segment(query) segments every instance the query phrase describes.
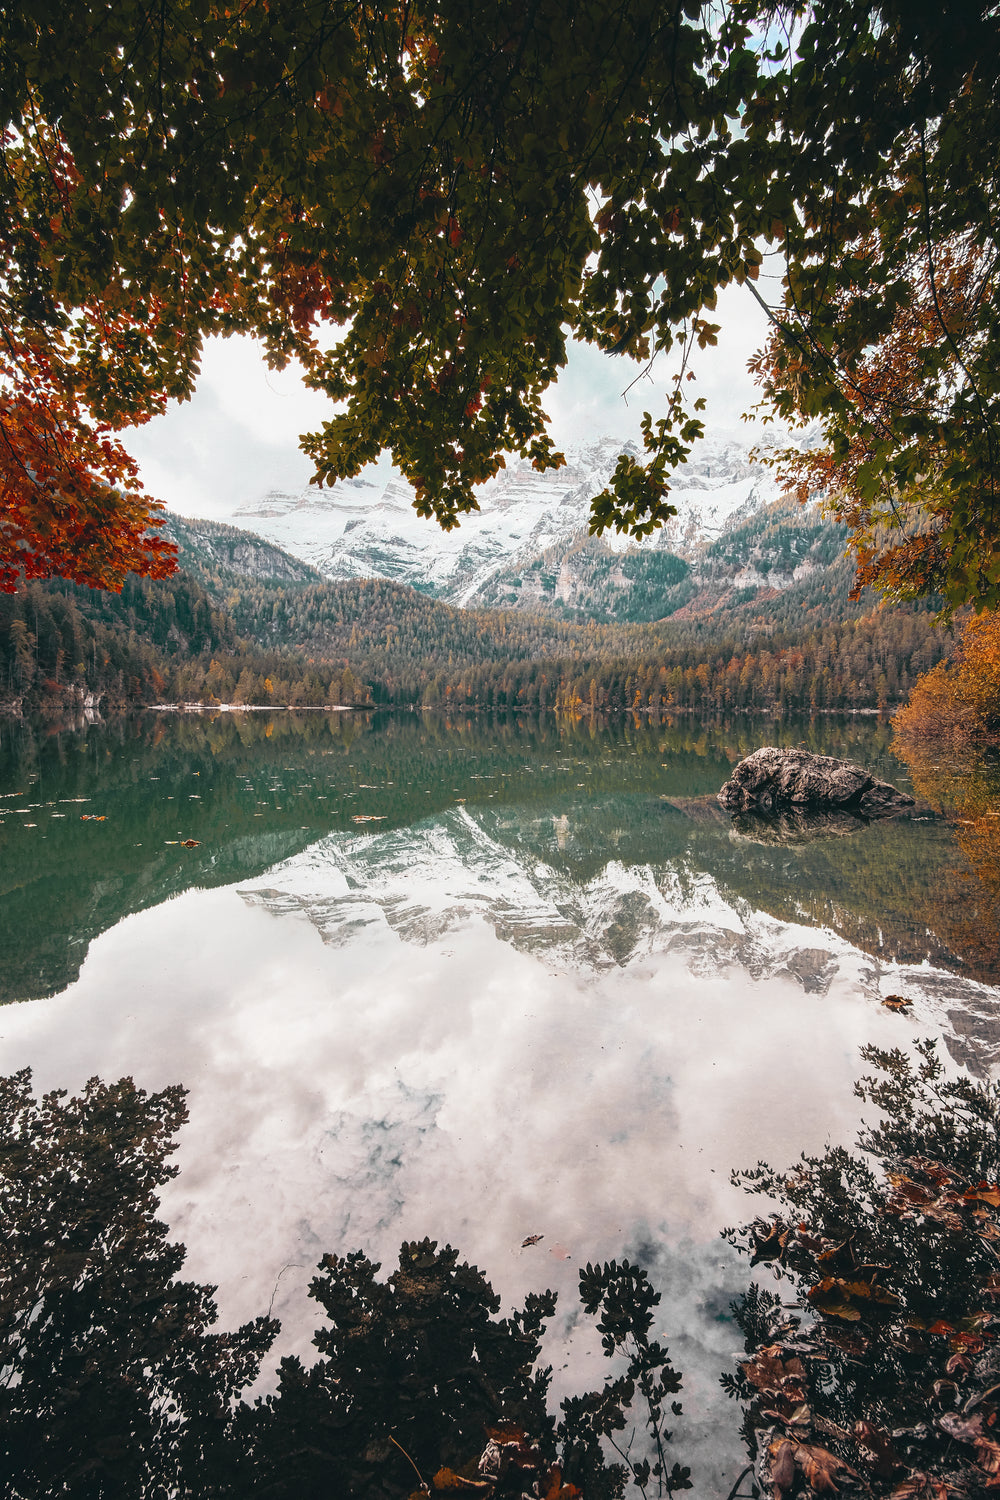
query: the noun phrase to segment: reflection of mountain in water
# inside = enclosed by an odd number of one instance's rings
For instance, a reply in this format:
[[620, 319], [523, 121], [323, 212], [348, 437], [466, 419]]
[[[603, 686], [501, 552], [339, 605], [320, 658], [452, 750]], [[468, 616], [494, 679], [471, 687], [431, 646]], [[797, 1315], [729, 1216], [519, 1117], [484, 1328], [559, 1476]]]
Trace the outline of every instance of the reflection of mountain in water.
[[[475, 920], [487, 923], [501, 940], [563, 968], [599, 971], [667, 952], [684, 954], [693, 973], [710, 974], [737, 967], [755, 980], [788, 977], [807, 993], [823, 995], [842, 983], [872, 999], [901, 989], [914, 998], [916, 1019], [950, 1020], [950, 1049], [977, 1072], [1000, 1054], [1000, 1026], [993, 1022], [997, 994], [969, 979], [926, 965], [923, 955], [902, 959], [873, 940], [869, 952], [833, 926], [817, 929], [804, 912], [774, 915], [743, 895], [729, 876], [741, 858], [740, 845], [716, 839], [713, 872], [698, 857], [707, 851], [697, 847], [680, 859], [633, 864], [610, 858], [598, 872], [580, 876], [565, 857], [571, 840], [581, 834], [571, 815], [516, 818], [505, 811], [457, 809], [419, 827], [357, 837], [333, 834], [270, 873], [266, 887], [244, 890], [244, 899], [277, 915], [301, 914], [319, 930], [325, 942], [341, 946], [388, 928], [404, 943], [438, 943], [449, 931]], [[874, 940], [877, 914], [869, 919], [867, 935]], [[677, 831], [677, 811], [663, 814]], [[796, 882], [799, 898], [808, 893]]]
[[[506, 939], [527, 949], [554, 950], [594, 967], [630, 962], [644, 942], [698, 945], [700, 903], [725, 913], [708, 945], [717, 963], [723, 954], [761, 975], [786, 961], [751, 936], [760, 920], [801, 931], [822, 927], [881, 963], [930, 964], [994, 982], [989, 943], [959, 943], [953, 910], [943, 916], [940, 891], [972, 888], [949, 821], [924, 814], [858, 829], [849, 837], [811, 838], [811, 829], [735, 824], [714, 800], [733, 763], [764, 739], [850, 756], [893, 781], [905, 774], [886, 754], [887, 729], [869, 721], [707, 729], [689, 720], [673, 726], [623, 721], [609, 727], [547, 718], [445, 722], [408, 715], [375, 720], [323, 716], [261, 715], [151, 721], [34, 738], [27, 728], [8, 732], [0, 757], [0, 809], [0, 942], [3, 946], [2, 996], [11, 999], [54, 993], [75, 979], [92, 938], [121, 919], [190, 888], [248, 882], [330, 834], [319, 861], [326, 869], [333, 849], [353, 851], [342, 891], [285, 889], [285, 903], [306, 895], [324, 903], [323, 931], [350, 935], [387, 920], [406, 939], [427, 940], [488, 903], [489, 919]], [[461, 865], [447, 903], [430, 904], [402, 877], [418, 843], [425, 849], [444, 841], [431, 860]], [[823, 947], [814, 936], [794, 939], [787, 960], [821, 988], [824, 963], [793, 954]], [[373, 893], [397, 844], [400, 872], [394, 896]], [[83, 811], [107, 816], [104, 822], [80, 820]]]

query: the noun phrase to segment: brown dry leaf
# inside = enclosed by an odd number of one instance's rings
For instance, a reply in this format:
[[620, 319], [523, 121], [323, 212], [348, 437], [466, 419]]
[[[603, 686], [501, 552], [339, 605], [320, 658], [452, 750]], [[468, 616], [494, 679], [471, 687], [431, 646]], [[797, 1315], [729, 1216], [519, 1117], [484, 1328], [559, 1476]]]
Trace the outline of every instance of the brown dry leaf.
[[544, 1238], [544, 1234], [534, 1234], [526, 1237], [522, 1242], [521, 1248], [526, 1248], [534, 1245], [538, 1243]]
[[977, 1414], [970, 1417], [963, 1417], [959, 1413], [951, 1412], [944, 1414], [937, 1419], [937, 1425], [951, 1437], [964, 1442], [976, 1442], [982, 1437], [982, 1414]]
[[870, 1340], [859, 1333], [852, 1332], [832, 1325], [823, 1329], [825, 1341], [833, 1345], [853, 1359], [862, 1358], [868, 1350]]
[[189, 848], [198, 847], [200, 841], [188, 838], [180, 841], [180, 846], [182, 847]]
[[476, 1493], [483, 1495], [492, 1494], [493, 1486], [490, 1480], [469, 1480], [447, 1467], [442, 1467], [434, 1476], [432, 1483], [435, 1491], [440, 1492], [453, 1492]]
[[795, 1467], [795, 1445], [787, 1438], [780, 1438], [771, 1442], [769, 1449], [771, 1460], [771, 1473], [775, 1494], [775, 1500], [780, 1500], [784, 1493], [790, 1489], [794, 1481]]
[[949, 1493], [947, 1487], [940, 1481], [920, 1471], [912, 1471], [906, 1478], [892, 1490], [890, 1500], [948, 1500]]
[[817, 1261], [823, 1265], [831, 1273], [838, 1270], [845, 1274], [852, 1274], [857, 1272], [859, 1268], [853, 1242], [855, 1237], [852, 1235], [838, 1244], [829, 1243], [829, 1247], [817, 1256]]
[[983, 1182], [976, 1187], [970, 1189], [963, 1195], [966, 1201], [984, 1201], [994, 1207], [1000, 1207], [1000, 1186]]
[[816, 1445], [798, 1444], [795, 1453], [795, 1460], [813, 1490], [818, 1493], [837, 1492], [836, 1475], [843, 1473], [856, 1478], [857, 1474], [846, 1462], [828, 1450]]
[[956, 1179], [955, 1173], [941, 1163], [932, 1159], [916, 1156], [908, 1159], [906, 1164], [910, 1166], [913, 1170], [938, 1186], [943, 1186], [954, 1183]]
[[975, 1453], [976, 1461], [986, 1474], [993, 1475], [1000, 1475], [1000, 1445], [984, 1437], [980, 1437], [975, 1442]]
[[564, 1485], [562, 1481], [562, 1471], [558, 1465], [554, 1465], [546, 1476], [541, 1479], [537, 1487], [537, 1493], [545, 1500], [577, 1500], [577, 1496], [582, 1500], [582, 1493], [576, 1486], [571, 1483]]
[[888, 1478], [903, 1466], [887, 1432], [864, 1420], [860, 1420], [854, 1424], [854, 1433], [861, 1455], [880, 1478]]
[[107, 821], [107, 815], [101, 815], [83, 814], [80, 818], [81, 821]]
[[895, 1012], [904, 1012], [910, 1010], [912, 1006], [912, 1000], [902, 996], [896, 995], [889, 995], [883, 999], [881, 1003], [883, 1007]]
[[757, 1225], [754, 1225], [754, 1247], [750, 1262], [751, 1267], [762, 1262], [769, 1262], [782, 1259], [786, 1248], [790, 1231], [788, 1227], [779, 1220], [775, 1220], [772, 1225], [761, 1224], [760, 1228], [768, 1232], [761, 1234], [757, 1233]]
[[518, 1444], [527, 1441], [527, 1434], [523, 1427], [510, 1420], [505, 1420], [486, 1426], [486, 1434], [489, 1439], [499, 1445]]
[[917, 1184], [909, 1177], [904, 1174], [890, 1172], [886, 1174], [889, 1182], [895, 1190], [895, 1196], [913, 1205], [922, 1207], [932, 1201], [933, 1196], [926, 1187]]
[[820, 1312], [849, 1321], [860, 1321], [861, 1313], [854, 1304], [859, 1301], [887, 1305], [898, 1305], [898, 1298], [892, 1293], [872, 1283], [860, 1281], [846, 1281], [840, 1278], [825, 1278], [810, 1289], [808, 1293], [809, 1299]]
[[806, 1372], [801, 1360], [794, 1356], [788, 1360], [782, 1359], [782, 1345], [776, 1344], [760, 1350], [753, 1359], [743, 1364], [741, 1368], [751, 1384], [758, 1390], [785, 1396], [791, 1403], [798, 1404], [804, 1399], [804, 1386]]

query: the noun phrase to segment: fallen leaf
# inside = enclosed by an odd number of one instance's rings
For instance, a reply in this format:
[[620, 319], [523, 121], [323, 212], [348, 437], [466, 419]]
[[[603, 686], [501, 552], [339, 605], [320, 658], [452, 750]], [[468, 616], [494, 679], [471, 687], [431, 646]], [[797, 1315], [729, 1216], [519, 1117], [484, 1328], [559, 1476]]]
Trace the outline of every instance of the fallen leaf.
[[741, 1369], [751, 1384], [761, 1392], [771, 1392], [783, 1396], [795, 1407], [805, 1399], [804, 1383], [806, 1378], [805, 1367], [797, 1357], [785, 1360], [780, 1357], [783, 1352], [780, 1345], [773, 1345], [759, 1351], [753, 1359], [741, 1365]]
[[940, 1481], [920, 1471], [912, 1471], [891, 1493], [891, 1500], [949, 1500], [948, 1488]]
[[819, 1446], [798, 1444], [794, 1455], [796, 1464], [800, 1467], [811, 1488], [818, 1493], [837, 1492], [838, 1488], [836, 1476], [842, 1472], [854, 1477], [858, 1477], [855, 1471], [843, 1460], [828, 1450]]
[[984, 1437], [980, 1437], [975, 1443], [975, 1455], [977, 1463], [987, 1474], [994, 1475], [1000, 1474], [1000, 1445]]
[[895, 1012], [904, 1012], [910, 1010], [913, 1004], [912, 1000], [902, 996], [896, 995], [891, 995], [884, 997], [881, 1003], [883, 1007]]
[[897, 1453], [887, 1433], [868, 1421], [860, 1420], [854, 1424], [854, 1433], [861, 1455], [880, 1478], [889, 1478], [903, 1466]]
[[527, 1441], [527, 1432], [518, 1424], [509, 1420], [505, 1420], [486, 1427], [486, 1435], [493, 1442], [499, 1445], [515, 1444]]
[[975, 1188], [970, 1189], [963, 1195], [967, 1201], [984, 1201], [994, 1207], [1000, 1207], [1000, 1187], [983, 1181]]
[[775, 1491], [776, 1500], [781, 1500], [781, 1496], [790, 1489], [794, 1481], [795, 1467], [795, 1445], [785, 1437], [772, 1441], [768, 1448], [771, 1458], [771, 1475]]
[[538, 1243], [544, 1238], [544, 1234], [533, 1234], [525, 1238], [522, 1242], [521, 1248], [526, 1248], [534, 1245]]
[[181, 847], [190, 848], [199, 846], [199, 841], [191, 839], [180, 840]]
[[780, 1260], [783, 1256], [789, 1236], [789, 1228], [778, 1219], [771, 1225], [762, 1224], [760, 1228], [769, 1231], [763, 1235], [757, 1233], [757, 1225], [753, 1226], [754, 1246], [750, 1262], [751, 1268], [759, 1263]]
[[982, 1414], [977, 1414], [970, 1417], [964, 1417], [958, 1413], [950, 1412], [943, 1415], [937, 1419], [937, 1425], [951, 1437], [964, 1442], [976, 1442], [982, 1438]]
[[562, 1473], [559, 1465], [554, 1465], [547, 1476], [540, 1480], [536, 1492], [545, 1500], [577, 1500], [577, 1496], [582, 1498], [582, 1493], [574, 1484], [562, 1484]]
[[486, 1494], [492, 1491], [493, 1487], [492, 1482], [487, 1480], [471, 1480], [465, 1478], [449, 1468], [443, 1467], [434, 1475], [433, 1482], [434, 1490], [441, 1492], [459, 1492]]
[[83, 821], [107, 821], [107, 815], [100, 815], [82, 814], [80, 820]]

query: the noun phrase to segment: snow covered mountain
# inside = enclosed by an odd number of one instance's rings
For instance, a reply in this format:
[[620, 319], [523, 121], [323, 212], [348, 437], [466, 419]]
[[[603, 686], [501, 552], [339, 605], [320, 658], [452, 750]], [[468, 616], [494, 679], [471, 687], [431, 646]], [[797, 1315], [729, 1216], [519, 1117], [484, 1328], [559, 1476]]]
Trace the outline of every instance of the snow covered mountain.
[[566, 467], [540, 474], [526, 461], [514, 461], [480, 490], [480, 512], [471, 514], [450, 534], [414, 513], [409, 486], [394, 477], [382, 488], [360, 479], [301, 493], [273, 492], [238, 509], [233, 519], [333, 579], [377, 577], [407, 584], [454, 605], [590, 609], [595, 590], [606, 584], [626, 593], [633, 582], [675, 583], [687, 573], [689, 563], [734, 520], [752, 516], [779, 495], [771, 470], [751, 463], [748, 445], [731, 436], [706, 439], [676, 476], [671, 495], [679, 513], [652, 537], [638, 541], [608, 533], [601, 539], [588, 537], [590, 500], [607, 485], [621, 451], [637, 451], [615, 439], [601, 438], [568, 451]]

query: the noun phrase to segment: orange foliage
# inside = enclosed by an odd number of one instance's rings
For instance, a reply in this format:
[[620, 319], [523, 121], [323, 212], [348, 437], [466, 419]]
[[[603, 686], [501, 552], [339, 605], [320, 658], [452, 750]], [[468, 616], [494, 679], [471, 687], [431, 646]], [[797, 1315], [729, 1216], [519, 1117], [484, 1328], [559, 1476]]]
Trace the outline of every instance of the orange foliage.
[[[965, 867], [947, 873], [934, 896], [933, 909], [926, 917], [976, 978], [991, 985], [1000, 981], [1000, 780], [994, 767], [974, 755], [955, 754], [954, 738], [947, 744], [919, 732], [906, 738], [898, 731], [892, 748], [908, 766], [916, 793], [953, 824], [956, 842], [965, 858]], [[940, 675], [937, 668], [922, 681], [937, 680]], [[932, 707], [938, 702], [935, 686], [929, 700]], [[992, 619], [995, 639], [1000, 638], [996, 618]], [[946, 713], [953, 708], [951, 699], [943, 700]], [[894, 721], [898, 729], [903, 712]], [[964, 720], [945, 720], [950, 725]]]
[[971, 618], [965, 625], [953, 655], [920, 678], [912, 690], [908, 702], [895, 716], [893, 722], [898, 736], [904, 741], [947, 738], [960, 741], [1000, 735], [1000, 612], [990, 611]]
[[[955, 372], [947, 373], [949, 358], [970, 340], [996, 270], [992, 255], [970, 236], [955, 236], [917, 249], [909, 269], [909, 285], [880, 338], [850, 338], [871, 299], [871, 286], [864, 277], [833, 294], [827, 314], [836, 324], [836, 336], [821, 337], [807, 322], [779, 321], [768, 342], [749, 364], [764, 390], [792, 418], [799, 393], [812, 381], [836, 393], [836, 415], [826, 423], [825, 445], [785, 451], [769, 461], [800, 502], [823, 493], [833, 514], [848, 526], [858, 568], [853, 598], [869, 585], [893, 599], [908, 599], [939, 592], [951, 608], [963, 602], [995, 601], [1000, 547], [996, 461], [997, 431], [984, 408], [961, 355], [957, 369], [977, 397], [955, 406]], [[879, 240], [875, 232], [854, 248], [858, 266], [878, 262]]]
[[67, 236], [73, 215], [89, 223], [100, 209], [100, 194], [83, 184], [68, 149], [56, 132], [38, 119], [33, 139], [45, 171], [40, 173], [24, 139], [8, 131], [3, 140], [5, 212], [0, 221], [0, 251], [8, 276], [0, 310], [0, 591], [13, 592], [27, 580], [60, 576], [81, 584], [119, 591], [129, 571], [156, 578], [174, 572], [176, 547], [156, 535], [162, 506], [145, 495], [136, 464], [113, 434], [126, 426], [140, 424], [166, 408], [167, 393], [156, 346], [163, 337], [163, 309], [153, 297], [137, 298], [111, 265], [79, 298], [63, 292], [81, 252]]
[[[164, 577], [175, 570], [176, 547], [148, 530], [162, 524], [156, 513], [163, 507], [144, 496], [134, 462], [107, 430], [78, 421], [70, 405], [33, 399], [18, 378], [18, 388], [6, 390], [0, 402], [0, 589], [12, 593], [26, 580], [57, 575], [85, 585], [119, 591], [129, 570], [150, 577]], [[0, 377], [11, 372], [0, 363]]]

